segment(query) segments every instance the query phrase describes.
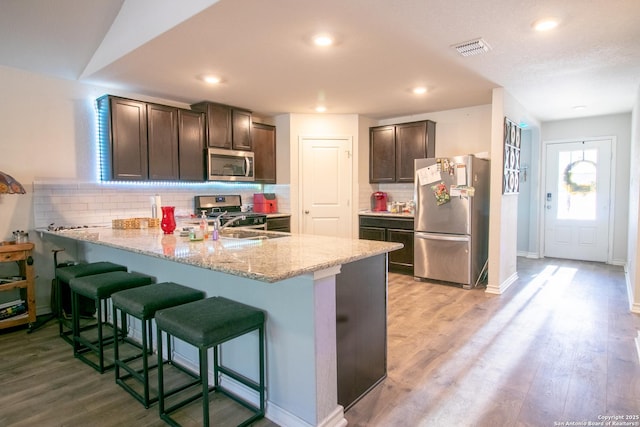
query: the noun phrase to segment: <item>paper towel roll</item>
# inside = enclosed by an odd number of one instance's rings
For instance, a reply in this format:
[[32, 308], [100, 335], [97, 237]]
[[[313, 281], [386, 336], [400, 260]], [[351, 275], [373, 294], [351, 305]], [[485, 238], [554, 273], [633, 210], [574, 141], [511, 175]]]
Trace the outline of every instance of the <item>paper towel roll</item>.
[[161, 198], [160, 196], [156, 194], [155, 196], [150, 197], [151, 209], [152, 214], [152, 218], [161, 218]]

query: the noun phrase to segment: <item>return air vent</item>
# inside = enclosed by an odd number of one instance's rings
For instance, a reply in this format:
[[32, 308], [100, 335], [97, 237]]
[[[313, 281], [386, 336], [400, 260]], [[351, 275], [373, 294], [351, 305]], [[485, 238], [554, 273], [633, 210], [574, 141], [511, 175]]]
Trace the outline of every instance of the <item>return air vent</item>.
[[472, 40], [457, 44], [452, 46], [454, 48], [458, 51], [459, 54], [465, 57], [470, 56], [481, 54], [490, 50], [488, 43], [481, 38]]

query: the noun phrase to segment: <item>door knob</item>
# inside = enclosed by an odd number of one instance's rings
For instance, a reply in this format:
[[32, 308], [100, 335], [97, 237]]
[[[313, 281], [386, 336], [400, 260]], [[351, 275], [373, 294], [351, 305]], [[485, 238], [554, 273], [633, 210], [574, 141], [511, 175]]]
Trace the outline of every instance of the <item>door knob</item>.
[[305, 210], [304, 212], [305, 214], [309, 214], [311, 212], [309, 210]]

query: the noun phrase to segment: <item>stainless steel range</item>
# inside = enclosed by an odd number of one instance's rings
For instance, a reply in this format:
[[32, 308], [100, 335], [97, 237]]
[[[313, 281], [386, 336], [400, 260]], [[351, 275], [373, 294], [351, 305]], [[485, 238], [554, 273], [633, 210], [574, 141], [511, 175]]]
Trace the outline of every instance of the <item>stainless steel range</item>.
[[240, 195], [203, 195], [194, 197], [194, 209], [197, 216], [201, 215], [203, 211], [206, 213], [207, 217], [213, 219], [219, 216], [221, 225], [230, 224], [227, 226], [236, 227], [264, 228], [266, 225], [266, 214], [251, 212], [242, 212], [241, 208], [242, 204]]

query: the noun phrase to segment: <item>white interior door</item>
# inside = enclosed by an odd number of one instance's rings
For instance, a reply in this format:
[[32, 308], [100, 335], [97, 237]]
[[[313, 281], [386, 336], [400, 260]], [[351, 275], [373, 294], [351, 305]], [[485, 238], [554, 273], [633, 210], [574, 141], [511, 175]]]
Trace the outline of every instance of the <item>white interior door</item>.
[[552, 143], [547, 145], [546, 156], [545, 207], [545, 243], [544, 256], [551, 257], [607, 262], [609, 236], [611, 165], [611, 140], [594, 140], [582, 142]]
[[342, 237], [351, 237], [351, 204], [352, 144], [351, 139], [301, 138], [301, 151], [300, 174], [302, 181], [300, 186], [301, 190], [301, 202], [302, 212], [301, 219], [302, 233]]

